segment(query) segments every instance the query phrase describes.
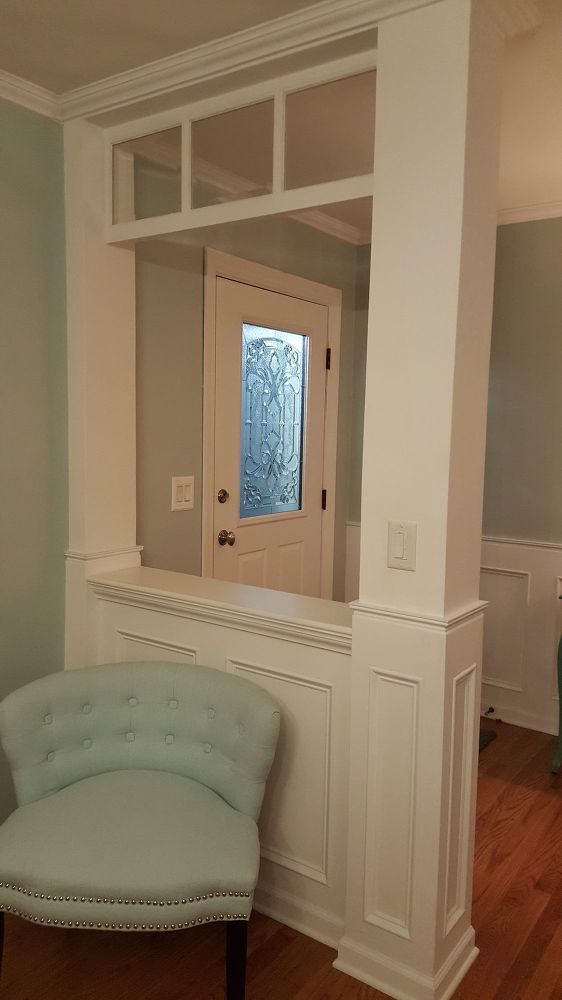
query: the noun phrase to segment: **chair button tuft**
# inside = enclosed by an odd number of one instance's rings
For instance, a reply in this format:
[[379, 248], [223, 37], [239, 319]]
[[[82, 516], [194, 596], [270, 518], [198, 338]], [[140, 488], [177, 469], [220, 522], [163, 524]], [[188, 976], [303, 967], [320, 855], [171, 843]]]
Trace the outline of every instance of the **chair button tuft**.
[[138, 705], [138, 699], [133, 696], [128, 699], [128, 704], [132, 707], [134, 707]]
[[206, 753], [210, 753], [212, 749], [212, 745], [209, 743], [205, 743], [203, 746], [204, 752]]
[[52, 761], [53, 761], [55, 757], [55, 753], [54, 751], [50, 751], [47, 755], [47, 761], [51, 762]]
[[89, 738], [85, 738], [87, 739], [84, 739], [82, 744], [85, 749], [87, 749], [91, 748], [93, 740]]
[[244, 725], [243, 723], [239, 723], [238, 730], [239, 728], [239, 734], [242, 735], [240, 736], [245, 735], [246, 730]]
[[212, 707], [208, 709], [208, 717], [211, 719], [215, 718], [216, 713], [214, 707], [213, 709]]
[[133, 742], [135, 739], [135, 734], [132, 732], [128, 732], [126, 735], [126, 740], [129, 742]]
[[44, 724], [48, 725], [52, 723], [53, 722], [53, 718], [52, 714], [48, 713], [43, 717]]
[[167, 734], [165, 738], [165, 742], [168, 744], [172, 744], [174, 741], [174, 735], [172, 734]]
[[91, 712], [92, 708], [91, 704], [87, 703], [86, 703], [82, 705], [82, 710], [83, 714], [88, 714]]
[[168, 703], [170, 708], [173, 709], [177, 709], [178, 705], [178, 701], [175, 699], [170, 699]]

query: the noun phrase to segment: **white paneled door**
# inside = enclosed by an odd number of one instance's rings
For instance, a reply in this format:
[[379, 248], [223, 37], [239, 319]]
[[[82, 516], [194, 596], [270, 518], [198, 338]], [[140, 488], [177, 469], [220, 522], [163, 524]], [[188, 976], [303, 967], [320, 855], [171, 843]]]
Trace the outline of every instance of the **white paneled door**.
[[321, 596], [321, 568], [324, 461], [329, 307], [305, 299], [219, 276], [216, 281], [215, 311], [215, 361], [213, 575], [221, 579], [312, 596]]

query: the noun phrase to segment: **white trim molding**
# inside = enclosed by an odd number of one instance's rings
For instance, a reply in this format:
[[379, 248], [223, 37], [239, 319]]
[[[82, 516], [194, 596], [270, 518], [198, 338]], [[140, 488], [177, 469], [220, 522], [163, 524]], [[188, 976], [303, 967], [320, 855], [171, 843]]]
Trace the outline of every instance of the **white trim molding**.
[[[374, 48], [374, 31], [380, 20], [437, 2], [434, 0], [346, 0], [325, 0], [321, 2], [212, 41], [66, 92], [61, 99], [61, 115], [64, 120], [81, 116], [104, 113], [195, 86], [200, 87], [209, 81], [259, 67], [266, 68], [271, 62], [279, 72], [279, 60], [289, 60], [300, 53], [357, 36], [367, 36], [370, 40], [370, 47]], [[359, 41], [357, 46], [365, 48], [365, 41]]]
[[44, 116], [58, 120], [60, 116], [60, 106], [61, 98], [49, 90], [13, 74], [0, 70], [0, 99], [12, 102]]
[[[50, 117], [64, 121], [79, 117], [105, 113], [196, 86], [204, 86], [207, 82], [262, 66], [267, 76], [267, 64], [272, 63], [279, 72], [279, 60], [288, 60], [301, 53], [356, 37], [358, 50], [367, 46], [375, 48], [374, 33], [379, 22], [435, 3], [439, 0], [346, 0], [324, 0], [319, 3], [151, 62], [68, 91], [60, 95], [7, 72], [0, 72], [0, 96]], [[541, 14], [534, 0], [490, 0], [490, 17], [508, 38], [536, 27], [541, 21]]]
[[89, 552], [85, 552], [76, 550], [67, 550], [65, 553], [65, 558], [71, 560], [76, 560], [82, 562], [112, 558], [118, 556], [127, 555], [135, 553], [140, 553], [143, 549], [142, 544], [109, 550]]
[[[226, 627], [263, 635], [278, 637], [286, 641], [351, 655], [351, 627], [284, 615], [276, 615], [254, 608], [234, 605], [191, 593], [180, 592], [172, 593], [160, 590], [153, 586], [129, 582], [126, 570], [89, 579], [89, 588], [99, 600], [167, 613], [195, 620], [219, 624]], [[215, 581], [206, 580], [204, 585], [211, 586]], [[298, 603], [298, 599], [291, 595], [293, 604]], [[161, 572], [164, 578], [167, 574], [163, 571], [151, 571], [155, 573]], [[240, 586], [240, 590], [256, 590]], [[196, 578], [185, 577], [188, 581]]]
[[532, 221], [545, 220], [552, 218], [557, 218], [562, 216], [562, 201], [554, 201], [500, 209], [498, 213], [498, 225], [503, 225], [521, 223]]
[[447, 632], [454, 628], [465, 624], [470, 620], [483, 616], [488, 602], [479, 601], [449, 617], [431, 617], [415, 611], [410, 612], [399, 609], [374, 605], [360, 601], [353, 601], [349, 606], [354, 612], [372, 617], [416, 625], [441, 632]]
[[539, 549], [556, 550], [562, 550], [562, 543], [549, 542], [537, 540], [523, 539], [516, 539], [504, 537], [488, 536], [482, 536], [482, 543], [498, 544], [510, 546], [525, 546]]

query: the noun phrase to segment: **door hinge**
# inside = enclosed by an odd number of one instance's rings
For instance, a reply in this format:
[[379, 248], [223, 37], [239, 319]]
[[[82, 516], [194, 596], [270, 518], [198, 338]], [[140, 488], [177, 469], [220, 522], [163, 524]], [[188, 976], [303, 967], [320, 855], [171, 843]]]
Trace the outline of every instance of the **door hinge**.
[[326, 370], [330, 370], [331, 368], [331, 349], [329, 346], [326, 350]]
[[326, 489], [322, 489], [322, 510], [326, 510], [327, 508], [327, 491]]

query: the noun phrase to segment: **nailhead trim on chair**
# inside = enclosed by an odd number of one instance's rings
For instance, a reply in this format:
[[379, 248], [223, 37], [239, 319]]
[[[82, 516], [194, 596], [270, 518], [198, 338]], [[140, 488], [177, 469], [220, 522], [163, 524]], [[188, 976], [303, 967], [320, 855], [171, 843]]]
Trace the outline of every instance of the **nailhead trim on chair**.
[[205, 901], [208, 899], [232, 897], [239, 898], [250, 898], [250, 892], [227, 891], [209, 892], [205, 894], [187, 898], [171, 900], [156, 900], [130, 899], [103, 897], [97, 897], [50, 895], [5, 882], [0, 882], [0, 888], [6, 888], [31, 897], [53, 901], [82, 902], [111, 904], [140, 905], [169, 906]]
[[189, 921], [168, 924], [154, 923], [144, 924], [132, 923], [118, 923], [86, 921], [68, 921], [55, 918], [49, 918], [41, 917], [19, 910], [14, 907], [0, 905], [0, 911], [12, 914], [32, 922], [53, 926], [65, 927], [130, 930], [170, 930], [183, 929], [195, 925], [218, 920], [249, 920], [249, 914], [234, 914], [228, 913], [193, 919]]

